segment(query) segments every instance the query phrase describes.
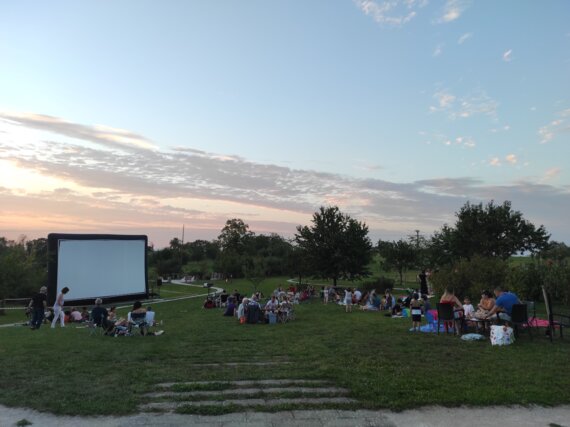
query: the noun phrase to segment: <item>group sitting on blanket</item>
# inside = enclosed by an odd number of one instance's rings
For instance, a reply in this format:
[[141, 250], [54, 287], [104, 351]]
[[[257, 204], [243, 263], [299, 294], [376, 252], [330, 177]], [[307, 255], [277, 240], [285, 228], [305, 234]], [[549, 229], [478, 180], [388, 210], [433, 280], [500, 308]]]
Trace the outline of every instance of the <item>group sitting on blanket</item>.
[[267, 302], [263, 303], [259, 293], [253, 294], [251, 298], [244, 297], [238, 306], [232, 299], [231, 304], [233, 307], [233, 313], [229, 303], [223, 316], [236, 316], [239, 322], [243, 324], [248, 323], [254, 324], [261, 323], [276, 323], [279, 321], [283, 322], [291, 319], [291, 315], [293, 306], [289, 296], [285, 293], [280, 294], [278, 292], [273, 294]]
[[122, 318], [116, 319], [115, 307], [111, 307], [109, 311], [102, 306], [102, 299], [98, 297], [95, 301], [95, 307], [91, 310], [90, 317], [91, 322], [97, 327], [102, 327], [104, 331], [105, 335], [117, 336], [122, 335], [131, 335], [135, 327], [139, 329], [141, 335], [145, 336], [150, 335], [158, 336], [163, 334], [164, 330], [154, 331], [150, 331], [150, 328], [156, 326], [155, 313], [150, 306], [144, 308], [139, 300], [135, 302], [131, 311], [127, 314], [127, 318]]

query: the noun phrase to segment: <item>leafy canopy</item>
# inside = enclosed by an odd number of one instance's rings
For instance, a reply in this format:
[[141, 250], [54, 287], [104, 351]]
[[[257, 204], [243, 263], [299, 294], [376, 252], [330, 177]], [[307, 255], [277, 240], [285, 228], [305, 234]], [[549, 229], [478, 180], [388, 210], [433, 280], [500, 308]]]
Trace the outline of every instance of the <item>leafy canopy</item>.
[[372, 257], [372, 245], [368, 235], [368, 227], [362, 223], [341, 212], [337, 206], [323, 207], [313, 214], [312, 226], [298, 226], [295, 240], [300, 249], [306, 254], [312, 272], [323, 278], [332, 278], [335, 285], [340, 278], [353, 280], [369, 276], [368, 266]]

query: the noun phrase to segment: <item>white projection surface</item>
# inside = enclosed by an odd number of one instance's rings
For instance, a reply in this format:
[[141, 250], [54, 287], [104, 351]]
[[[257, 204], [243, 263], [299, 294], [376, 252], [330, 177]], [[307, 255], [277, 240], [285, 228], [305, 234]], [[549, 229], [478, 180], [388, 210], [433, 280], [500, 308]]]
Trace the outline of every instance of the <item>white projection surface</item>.
[[63, 240], [59, 240], [57, 278], [57, 293], [65, 286], [71, 288], [66, 297], [67, 300], [146, 293], [145, 263], [146, 249], [144, 240]]

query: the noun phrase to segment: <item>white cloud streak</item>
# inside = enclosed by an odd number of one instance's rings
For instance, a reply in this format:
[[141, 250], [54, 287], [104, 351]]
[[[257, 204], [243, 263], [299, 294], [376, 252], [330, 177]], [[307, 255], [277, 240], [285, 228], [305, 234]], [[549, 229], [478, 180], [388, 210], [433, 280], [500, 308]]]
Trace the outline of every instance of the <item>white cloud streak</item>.
[[512, 61], [513, 57], [512, 56], [512, 49], [508, 49], [510, 50], [505, 51], [502, 56], [503, 61], [508, 62]]
[[[23, 115], [18, 122], [12, 113], [10, 124], [0, 136], [0, 159], [48, 177], [55, 177], [93, 191], [81, 194], [65, 189], [45, 193], [31, 190], [3, 189], [3, 205], [0, 209], [7, 225], [18, 218], [17, 212], [24, 212], [44, 222], [46, 230], [69, 228], [74, 224], [86, 224], [83, 228], [115, 230], [129, 226], [133, 230], [168, 228], [173, 231], [175, 225], [191, 220], [197, 228], [209, 231], [215, 237], [226, 217], [240, 215], [233, 212], [245, 209], [250, 212], [243, 219], [275, 231], [292, 234], [299, 218], [309, 219], [312, 212], [322, 204], [335, 203], [352, 215], [368, 223], [373, 233], [389, 231], [403, 235], [416, 228], [430, 232], [453, 219], [453, 213], [468, 200], [476, 201], [509, 199], [519, 203], [524, 211], [538, 206], [570, 204], [570, 190], [524, 182], [502, 187], [486, 186], [479, 180], [471, 178], [446, 178], [403, 183], [395, 183], [378, 179], [359, 179], [343, 175], [254, 163], [240, 157], [222, 155], [181, 147], [169, 151], [134, 149], [124, 153], [122, 144], [110, 145], [108, 140], [95, 138], [80, 125], [57, 119], [48, 121], [37, 115]], [[50, 137], [15, 145], [6, 135], [15, 125], [37, 128], [36, 121], [40, 122]], [[235, 206], [233, 211], [221, 210], [211, 211], [184, 207], [175, 201], [191, 200], [203, 201], [204, 206], [211, 203]], [[81, 137], [97, 145], [92, 147], [59, 139], [77, 128], [85, 130]], [[452, 144], [468, 146], [470, 137], [459, 136], [452, 140]], [[269, 216], [258, 216], [254, 212], [273, 212], [282, 216], [274, 220]], [[558, 216], [544, 218], [558, 225]], [[533, 210], [540, 219], [546, 214], [542, 210]], [[491, 159], [491, 164], [500, 165], [500, 159]], [[41, 214], [37, 213], [38, 206], [42, 206]], [[283, 216], [292, 218], [288, 222]]]
[[464, 43], [474, 35], [471, 33], [465, 33], [457, 40], [457, 44], [461, 45], [462, 44]]
[[437, 21], [437, 23], [449, 23], [454, 21], [458, 19], [469, 6], [471, 2], [464, 0], [447, 0], [444, 6], [441, 17]]
[[365, 14], [369, 16], [376, 22], [382, 25], [391, 26], [401, 26], [411, 21], [417, 14], [417, 10], [424, 7], [427, 3], [427, 0], [388, 0], [384, 1], [372, 0], [353, 0], [357, 7]]
[[562, 134], [570, 133], [570, 125], [568, 122], [570, 118], [570, 109], [566, 109], [561, 111], [556, 114], [556, 119], [552, 121], [548, 124], [542, 127], [538, 130], [539, 140], [540, 144], [546, 144], [552, 141], [558, 136]]

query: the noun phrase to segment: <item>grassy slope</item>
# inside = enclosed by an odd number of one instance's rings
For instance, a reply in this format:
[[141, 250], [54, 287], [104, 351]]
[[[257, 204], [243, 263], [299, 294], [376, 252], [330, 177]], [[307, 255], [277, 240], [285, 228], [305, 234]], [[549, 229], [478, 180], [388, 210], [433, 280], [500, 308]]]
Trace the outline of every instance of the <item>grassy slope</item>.
[[[219, 310], [202, 310], [200, 299], [154, 305], [158, 319], [164, 320], [165, 335], [158, 337], [111, 338], [100, 336], [90, 336], [87, 330], [69, 327], [65, 329], [31, 331], [26, 328], [0, 328], [0, 359], [3, 365], [3, 385], [0, 389], [0, 403], [15, 406], [26, 406], [61, 414], [120, 414], [133, 412], [141, 401], [140, 392], [152, 391], [157, 382], [174, 381], [291, 378], [327, 379], [352, 390], [352, 396], [361, 400], [364, 407], [382, 407], [400, 409], [432, 404], [453, 405], [523, 404], [532, 403], [551, 405], [570, 402], [570, 371], [564, 368], [570, 358], [570, 340], [558, 341], [553, 345], [541, 334], [531, 342], [525, 333], [513, 347], [493, 348], [488, 342], [464, 342], [452, 336], [408, 333], [410, 322], [406, 319], [389, 319], [378, 313], [354, 312], [346, 315], [341, 307], [333, 305], [324, 306], [316, 300], [297, 307], [297, 321], [282, 325], [239, 325], [233, 319], [223, 318]], [[293, 363], [274, 367], [213, 367], [199, 365], [203, 363], [286, 360]], [[285, 281], [270, 279], [261, 285], [266, 293]], [[248, 282], [236, 281], [228, 287], [250, 292]]]

